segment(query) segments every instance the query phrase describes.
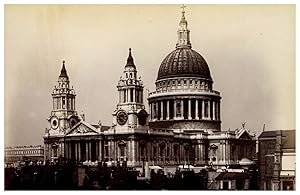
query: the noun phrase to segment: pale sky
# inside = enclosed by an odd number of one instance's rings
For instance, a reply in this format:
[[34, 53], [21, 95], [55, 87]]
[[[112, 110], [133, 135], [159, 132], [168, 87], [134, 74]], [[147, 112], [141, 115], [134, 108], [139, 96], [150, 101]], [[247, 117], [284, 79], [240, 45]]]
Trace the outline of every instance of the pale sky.
[[[145, 101], [147, 90], [154, 91], [157, 74], [160, 64], [166, 55], [175, 49], [177, 38], [177, 30], [181, 15], [180, 5], [15, 5], [5, 5], [4, 22], [4, 71], [5, 77], [4, 114], [5, 146], [42, 144], [45, 128], [50, 126], [46, 120], [52, 109], [52, 91], [57, 82], [63, 60], [66, 60], [66, 67], [68, 75], [77, 95], [76, 104], [78, 113], [85, 112], [87, 122], [96, 123], [101, 120], [103, 125], [112, 125], [112, 112], [116, 107], [118, 96], [116, 85], [123, 72], [128, 54], [128, 48], [132, 47], [132, 52], [138, 72], [144, 83]], [[291, 5], [187, 5], [186, 16], [191, 34], [192, 48], [202, 55], [208, 63], [214, 83], [214, 89], [221, 92], [221, 110], [222, 130], [240, 128], [242, 122], [246, 122], [246, 127], [257, 134], [261, 133], [263, 124], [266, 124], [266, 130], [295, 129], [295, 6]]]

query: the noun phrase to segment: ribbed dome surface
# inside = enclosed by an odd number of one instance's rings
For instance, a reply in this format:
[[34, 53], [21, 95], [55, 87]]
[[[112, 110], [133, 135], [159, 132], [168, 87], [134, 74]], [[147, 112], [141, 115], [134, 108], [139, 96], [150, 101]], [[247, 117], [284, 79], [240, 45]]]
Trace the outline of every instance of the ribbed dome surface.
[[157, 80], [162, 79], [176, 77], [200, 77], [204, 78], [211, 79], [210, 72], [209, 68], [205, 60], [200, 54], [193, 50], [189, 48], [178, 48], [169, 54], [168, 54], [162, 62], [159, 69]]

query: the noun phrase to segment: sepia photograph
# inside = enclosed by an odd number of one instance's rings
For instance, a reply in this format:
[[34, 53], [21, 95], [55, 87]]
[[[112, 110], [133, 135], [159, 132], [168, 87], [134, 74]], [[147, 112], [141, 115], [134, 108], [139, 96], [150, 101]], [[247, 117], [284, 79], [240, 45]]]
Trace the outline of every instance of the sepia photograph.
[[254, 190], [267, 191], [296, 190], [296, 4], [61, 4], [4, 4], [4, 171], [4, 190], [106, 190]]

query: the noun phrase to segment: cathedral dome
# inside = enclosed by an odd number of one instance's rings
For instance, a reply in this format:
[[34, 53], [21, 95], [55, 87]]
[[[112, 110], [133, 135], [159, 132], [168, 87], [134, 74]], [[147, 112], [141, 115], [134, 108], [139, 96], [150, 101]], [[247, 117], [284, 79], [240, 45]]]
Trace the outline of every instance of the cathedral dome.
[[168, 54], [162, 62], [159, 69], [158, 74], [157, 80], [168, 78], [179, 77], [199, 77], [209, 79], [211, 80], [210, 71], [208, 66], [205, 60], [200, 54], [188, 47], [177, 47], [177, 49]]

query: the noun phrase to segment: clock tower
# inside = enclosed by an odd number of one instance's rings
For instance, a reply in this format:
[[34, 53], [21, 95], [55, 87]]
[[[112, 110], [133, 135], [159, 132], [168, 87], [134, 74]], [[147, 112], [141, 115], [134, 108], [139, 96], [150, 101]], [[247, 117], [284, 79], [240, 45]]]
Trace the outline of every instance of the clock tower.
[[61, 72], [58, 79], [58, 85], [55, 86], [52, 94], [53, 104], [53, 108], [51, 114], [51, 115], [48, 119], [50, 125], [50, 129], [49, 131], [50, 135], [55, 135], [60, 134], [64, 135], [66, 132], [66, 130], [72, 128], [78, 121], [79, 123], [79, 116], [78, 118], [77, 113], [75, 110], [75, 97], [76, 95], [74, 89], [70, 87], [70, 83], [65, 66], [65, 61], [63, 61]]
[[145, 111], [145, 107], [143, 103], [143, 87], [144, 89], [143, 83], [140, 77], [137, 77], [137, 72], [131, 52], [131, 48], [129, 48], [129, 55], [127, 59], [127, 62], [124, 69], [123, 76], [121, 76], [119, 81], [117, 87], [119, 94], [119, 98], [116, 110], [113, 113], [113, 123], [115, 126], [115, 132], [124, 132], [133, 130], [138, 129], [144, 129], [148, 123], [147, 118], [149, 114]]
[[50, 159], [48, 160], [54, 159], [60, 156], [64, 156], [63, 142], [64, 135], [76, 124], [80, 121], [80, 120], [75, 109], [75, 97], [76, 95], [74, 89], [70, 87], [70, 83], [65, 66], [65, 61], [63, 61], [62, 68], [60, 74], [58, 78], [58, 84], [54, 88], [52, 95], [52, 103], [53, 107], [50, 115], [47, 119], [49, 124], [49, 128], [46, 128], [44, 139], [45, 149], [45, 159]]

